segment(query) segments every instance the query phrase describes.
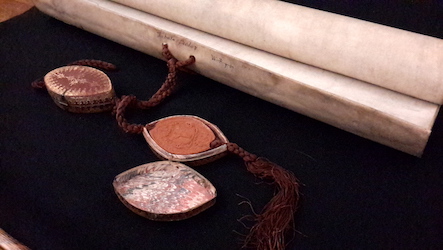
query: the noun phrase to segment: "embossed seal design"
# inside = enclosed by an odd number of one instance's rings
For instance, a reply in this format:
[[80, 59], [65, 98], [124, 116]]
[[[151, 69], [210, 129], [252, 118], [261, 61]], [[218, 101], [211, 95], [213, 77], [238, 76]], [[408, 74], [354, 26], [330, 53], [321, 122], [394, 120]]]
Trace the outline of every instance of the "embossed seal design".
[[207, 163], [222, 157], [227, 154], [227, 147], [226, 145], [229, 141], [217, 126], [199, 117], [190, 115], [177, 115], [164, 118], [150, 123], [145, 126], [143, 130], [143, 134], [147, 142], [155, 154], [161, 158], [173, 161], [184, 162], [189, 165], [196, 166]]
[[116, 194], [125, 205], [134, 212], [149, 219], [165, 221], [182, 220], [195, 215], [207, 209], [215, 203], [216, 194], [216, 190], [212, 184], [205, 178], [194, 170], [181, 163], [166, 161], [160, 161], [142, 165], [126, 171], [116, 176], [113, 183]]
[[186, 116], [176, 116], [161, 120], [156, 123], [154, 128], [150, 130], [150, 135], [158, 145], [170, 153], [183, 155], [199, 153], [210, 149], [210, 144], [216, 137], [212, 130], [201, 121], [192, 117]]
[[46, 86], [56, 93], [65, 96], [89, 96], [111, 91], [112, 87], [109, 78], [102, 71], [86, 66], [65, 66], [52, 70], [46, 75], [44, 79]]
[[86, 66], [67, 66], [58, 68], [51, 71], [45, 75], [44, 80], [48, 92], [58, 106], [69, 111], [76, 112], [85, 112], [85, 113], [106, 111], [112, 109], [112, 102], [115, 95], [111, 82], [107, 75], [103, 72], [97, 69]]

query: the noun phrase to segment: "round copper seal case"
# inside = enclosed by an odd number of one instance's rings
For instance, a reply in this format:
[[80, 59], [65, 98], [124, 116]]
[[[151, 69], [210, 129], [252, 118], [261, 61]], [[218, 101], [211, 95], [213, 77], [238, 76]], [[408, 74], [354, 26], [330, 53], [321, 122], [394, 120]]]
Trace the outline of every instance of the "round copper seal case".
[[80, 113], [92, 113], [112, 110], [113, 105], [113, 101], [115, 94], [109, 77], [103, 72], [97, 69], [85, 66], [65, 66], [53, 70], [46, 74], [44, 78], [45, 84], [49, 94], [57, 105], [63, 109], [71, 112]]

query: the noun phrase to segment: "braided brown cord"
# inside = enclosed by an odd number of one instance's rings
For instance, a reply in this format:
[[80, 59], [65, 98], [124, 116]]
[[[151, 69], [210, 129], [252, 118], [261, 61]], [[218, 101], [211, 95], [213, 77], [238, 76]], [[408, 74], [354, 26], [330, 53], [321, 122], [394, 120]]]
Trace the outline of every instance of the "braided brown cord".
[[36, 80], [31, 83], [31, 86], [36, 89], [45, 89], [46, 87], [45, 83], [43, 79], [44, 78], [40, 78]]
[[103, 70], [112, 71], [118, 70], [117, 69], [116, 65], [115, 65], [111, 63], [99, 60], [89, 59], [84, 59], [82, 60], [75, 61], [73, 62], [68, 64], [67, 66], [77, 65], [84, 66], [88, 66]]
[[167, 65], [169, 71], [165, 81], [157, 92], [148, 100], [137, 100], [135, 96], [122, 96], [121, 100], [116, 100], [116, 103], [114, 111], [118, 125], [127, 133], [131, 133], [138, 134], [142, 132], [144, 126], [140, 124], [130, 124], [125, 117], [125, 112], [128, 107], [135, 107], [141, 109], [148, 109], [156, 106], [162, 102], [166, 98], [171, 95], [177, 84], [177, 70], [190, 65], [195, 62], [195, 56], [190, 56], [188, 60], [182, 61], [178, 61], [170, 52], [167, 46], [167, 44], [163, 44], [163, 55], [167, 60]]
[[227, 143], [227, 147], [228, 151], [241, 157], [245, 162], [248, 171], [252, 173], [257, 177], [261, 179], [269, 179], [273, 181], [277, 189], [275, 196], [267, 203], [263, 209], [261, 214], [256, 215], [254, 219], [257, 223], [252, 226], [249, 233], [246, 238], [244, 247], [252, 247], [256, 249], [271, 250], [281, 250], [285, 248], [287, 244], [284, 238], [293, 230], [294, 224], [294, 216], [298, 207], [299, 197], [299, 183], [293, 173], [264, 158], [258, 157], [246, 151], [234, 143]]
[[138, 134], [142, 133], [144, 126], [145, 125], [137, 124], [129, 124], [127, 120], [125, 119], [124, 114], [128, 106], [136, 106], [137, 102], [137, 98], [132, 95], [128, 95], [130, 96], [122, 96], [121, 100], [116, 100], [115, 110], [115, 114], [118, 125], [122, 128], [124, 132], [134, 134]]
[[[103, 70], [112, 71], [118, 70], [117, 69], [116, 65], [115, 65], [111, 63], [99, 60], [89, 59], [82, 59], [84, 60], [80, 60], [72, 62], [66, 65], [67, 66], [79, 65], [80, 66], [88, 66]], [[36, 80], [31, 83], [31, 86], [36, 89], [44, 89], [46, 88], [45, 83], [43, 77]]]
[[172, 58], [167, 61], [168, 71], [169, 71], [165, 81], [160, 88], [149, 100], [143, 101], [138, 101], [137, 106], [142, 109], [146, 109], [151, 108], [157, 105], [161, 102], [167, 97], [171, 95], [177, 84], [177, 69], [184, 67], [191, 64], [195, 62], [195, 59], [192, 55], [188, 60], [184, 61], [178, 61], [174, 58]]

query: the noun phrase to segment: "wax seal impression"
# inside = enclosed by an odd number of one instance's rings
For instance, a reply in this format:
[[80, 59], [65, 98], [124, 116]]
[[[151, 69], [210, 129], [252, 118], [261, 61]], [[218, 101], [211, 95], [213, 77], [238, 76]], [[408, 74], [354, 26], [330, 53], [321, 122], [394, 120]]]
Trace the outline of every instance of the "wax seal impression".
[[150, 123], [143, 129], [143, 134], [151, 149], [161, 158], [172, 161], [185, 162], [189, 165], [200, 165], [219, 158], [223, 156], [227, 153], [226, 143], [229, 142], [218, 127], [203, 119], [195, 116], [185, 115], [167, 117]]
[[128, 170], [116, 176], [113, 183], [115, 191], [120, 200], [132, 211], [139, 215], [152, 220], [163, 221], [174, 221], [186, 219], [200, 213], [213, 205], [217, 196], [215, 187], [204, 177], [191, 168], [181, 163], [168, 161], [160, 161], [142, 165]]
[[48, 92], [56, 104], [63, 109], [71, 112], [80, 113], [93, 113], [97, 112], [108, 111], [112, 109], [115, 95], [110, 79], [104, 72], [94, 68], [86, 66], [65, 66], [53, 70], [45, 75], [44, 80]]
[[175, 116], [168, 119], [164, 119], [157, 122], [154, 128], [150, 130], [150, 134], [154, 141], [161, 147], [167, 151], [174, 154], [182, 154], [182, 155], [199, 153], [210, 149], [210, 143], [215, 139], [215, 135], [210, 128], [201, 121], [192, 117], [180, 116]]

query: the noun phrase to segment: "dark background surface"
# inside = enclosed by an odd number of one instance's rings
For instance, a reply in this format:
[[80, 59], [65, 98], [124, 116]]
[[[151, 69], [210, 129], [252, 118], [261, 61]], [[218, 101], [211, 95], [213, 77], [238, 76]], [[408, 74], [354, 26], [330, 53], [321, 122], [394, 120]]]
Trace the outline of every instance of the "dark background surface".
[[[241, 160], [235, 157], [227, 157], [196, 169], [213, 183], [218, 192], [217, 202], [212, 208], [188, 220], [167, 223], [150, 221], [130, 212], [118, 199], [113, 190], [112, 183], [114, 176], [132, 167], [158, 160], [150, 150], [141, 135], [130, 135], [123, 133], [109, 113], [91, 114], [70, 114], [56, 107], [47, 93], [33, 90], [29, 83], [52, 69], [78, 59], [92, 58], [105, 60], [119, 65], [120, 71], [109, 74], [118, 95], [134, 94], [143, 99], [150, 97], [162, 83], [167, 72], [164, 62], [56, 20], [39, 12], [35, 7], [23, 15], [0, 24], [0, 157], [0, 227], [33, 249], [236, 249], [241, 246], [242, 236], [247, 230], [236, 220], [251, 212], [247, 205], [238, 205], [245, 197], [252, 201], [255, 210], [259, 211], [272, 196], [272, 187], [259, 181], [246, 171]], [[297, 216], [297, 234], [292, 246], [298, 249], [441, 249], [443, 245], [443, 124], [442, 113], [438, 116], [428, 145], [422, 158], [417, 158], [370, 141], [248, 95], [198, 75], [182, 75], [181, 88], [164, 104], [148, 112], [135, 112], [130, 121], [144, 123], [174, 114], [190, 114], [199, 116], [219, 126], [228, 138], [249, 151], [265, 157], [294, 172], [304, 185], [302, 206]], [[438, 1], [295, 1], [299, 4], [442, 38], [443, 34], [443, 2]]]

